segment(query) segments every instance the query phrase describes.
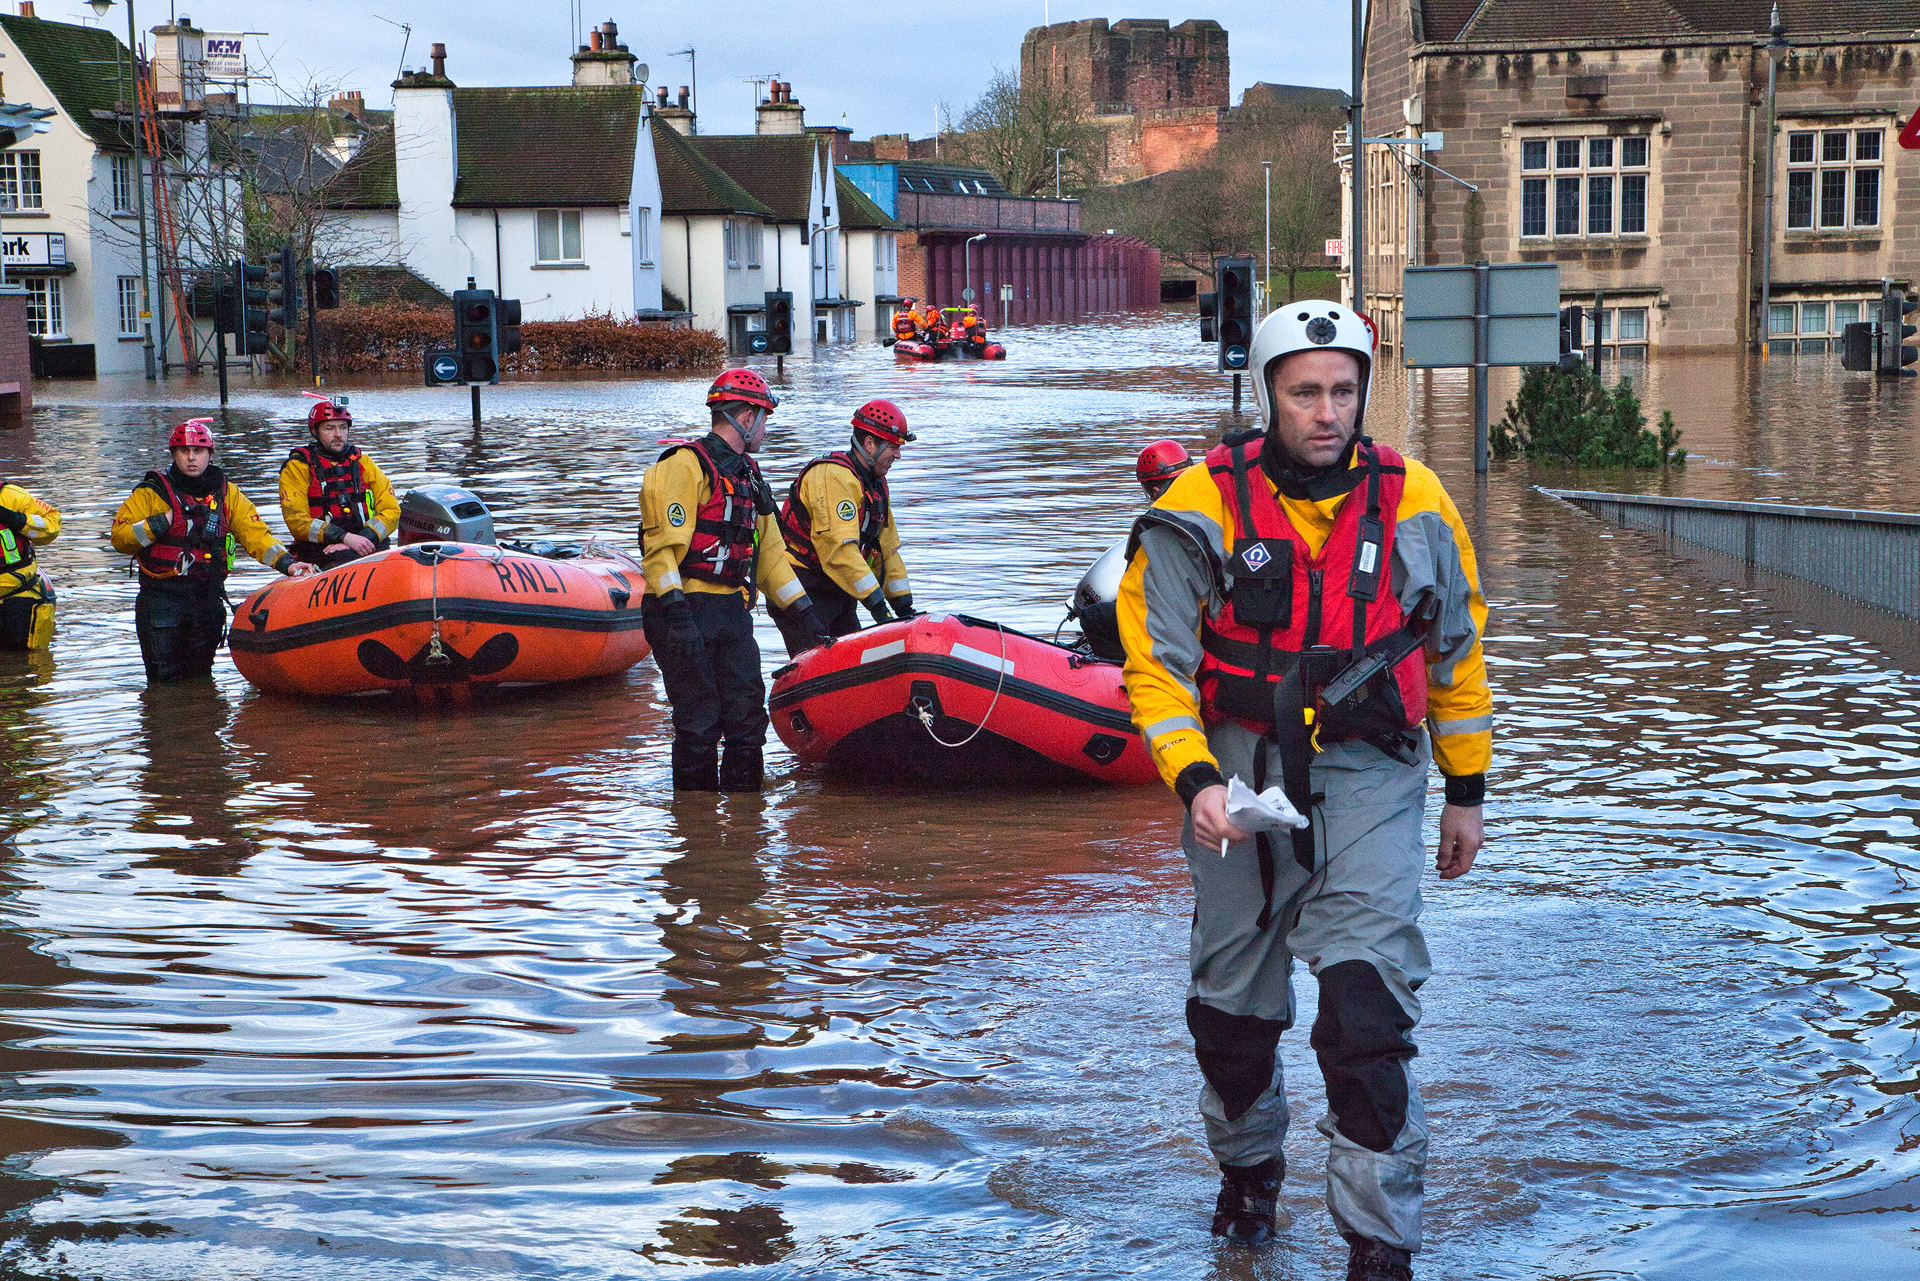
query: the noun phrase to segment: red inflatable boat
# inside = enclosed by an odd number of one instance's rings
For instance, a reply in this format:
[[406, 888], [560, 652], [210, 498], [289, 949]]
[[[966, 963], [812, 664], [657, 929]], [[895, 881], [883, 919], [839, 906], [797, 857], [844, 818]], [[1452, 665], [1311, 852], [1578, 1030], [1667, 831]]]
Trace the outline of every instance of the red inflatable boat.
[[977, 355], [970, 344], [945, 341], [932, 344], [916, 340], [899, 340], [893, 346], [897, 358], [928, 362], [944, 359], [972, 359], [1005, 360], [1007, 350], [998, 342], [988, 342]]
[[923, 615], [911, 620], [877, 626], [807, 652], [776, 672], [769, 703], [773, 725], [782, 741], [801, 759], [848, 772], [945, 784], [980, 782], [1050, 782], [1091, 779], [1127, 786], [1157, 781], [1157, 771], [1131, 722], [1119, 665], [988, 622], [959, 615]]

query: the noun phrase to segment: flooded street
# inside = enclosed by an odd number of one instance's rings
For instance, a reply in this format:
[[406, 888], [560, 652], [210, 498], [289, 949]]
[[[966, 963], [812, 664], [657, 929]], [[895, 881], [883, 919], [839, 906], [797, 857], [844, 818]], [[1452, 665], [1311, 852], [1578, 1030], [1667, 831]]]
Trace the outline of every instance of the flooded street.
[[[1252, 1259], [1206, 1237], [1216, 1177], [1193, 1106], [1200, 1085], [1182, 1015], [1190, 892], [1166, 789], [926, 792], [824, 779], [772, 744], [766, 797], [671, 799], [667, 707], [651, 661], [621, 679], [517, 696], [464, 714], [263, 697], [220, 657], [216, 688], [144, 690], [125, 561], [105, 546], [110, 516], [178, 422], [212, 403], [211, 381], [42, 384], [35, 430], [0, 436], [0, 470], [63, 508], [66, 532], [42, 557], [62, 595], [51, 663], [0, 654], [0, 922], [6, 1027], [0, 1053], [0, 1275], [57, 1278], [469, 1279], [683, 1277], [1333, 1278], [1347, 1255], [1323, 1208], [1322, 1096], [1306, 1037], [1315, 989], [1282, 1046], [1295, 1112], [1280, 1246]], [[1489, 603], [1496, 727], [1487, 848], [1471, 878], [1425, 887], [1434, 966], [1416, 1064], [1434, 1135], [1422, 1280], [1846, 1281], [1920, 1275], [1920, 666], [1829, 620], [1788, 612], [1766, 589], [1700, 570], [1533, 490], [1532, 484], [1920, 510], [1920, 388], [1819, 362], [1688, 358], [1654, 365], [1645, 409], [1673, 408], [1693, 461], [1668, 477], [1501, 469], [1475, 487], [1466, 377], [1381, 374], [1368, 429], [1436, 466], [1475, 533]], [[915, 602], [1050, 634], [1080, 573], [1138, 513], [1133, 454], [1163, 434], [1199, 447], [1227, 424], [1225, 378], [1202, 366], [1190, 315], [1007, 330], [1008, 362], [902, 367], [875, 345], [793, 360], [763, 465], [781, 493], [804, 457], [844, 442], [850, 411], [875, 394], [899, 400], [920, 436], [891, 474]], [[705, 376], [490, 388], [478, 434], [462, 394], [401, 383], [350, 387], [357, 439], [396, 483], [463, 482], [492, 504], [502, 536], [633, 538], [639, 475], [667, 437], [700, 423]], [[273, 483], [309, 402], [241, 381], [219, 461], [278, 529]], [[256, 565], [238, 574], [232, 598], [268, 579]], [[762, 622], [769, 671], [783, 651]]]

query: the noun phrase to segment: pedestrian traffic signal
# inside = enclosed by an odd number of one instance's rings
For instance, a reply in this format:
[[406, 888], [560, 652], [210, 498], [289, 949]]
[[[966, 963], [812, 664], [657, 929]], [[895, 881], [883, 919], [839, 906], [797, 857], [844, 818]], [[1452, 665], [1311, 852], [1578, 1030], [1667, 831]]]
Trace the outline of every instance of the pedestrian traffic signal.
[[497, 352], [502, 355], [518, 352], [522, 346], [522, 336], [520, 327], [522, 322], [522, 306], [520, 300], [500, 298], [497, 302]]
[[1584, 337], [1584, 308], [1579, 305], [1572, 305], [1559, 310], [1559, 361], [1561, 369], [1569, 369], [1583, 359]]
[[1255, 263], [1252, 257], [1236, 256], [1216, 259], [1216, 273], [1219, 355], [1219, 369], [1238, 371], [1245, 369], [1254, 331], [1254, 292]]
[[243, 258], [234, 263], [234, 276], [239, 285], [238, 294], [240, 327], [237, 354], [249, 356], [265, 354], [271, 350], [268, 331], [270, 294], [267, 284], [268, 269], [261, 265], [247, 263]]
[[791, 291], [767, 291], [764, 298], [767, 341], [767, 353], [777, 355], [791, 354], [793, 347], [793, 297]]
[[496, 296], [493, 290], [464, 290], [453, 293], [456, 328], [456, 345], [460, 353], [460, 381], [466, 384], [494, 384], [498, 382], [498, 309]]
[[311, 272], [310, 283], [311, 305], [315, 310], [334, 309], [339, 308], [340, 302], [337, 273], [333, 269], [323, 268], [316, 268]]
[[1209, 292], [1198, 293], [1200, 334], [1202, 343], [1218, 343], [1217, 324], [1217, 292]]
[[268, 285], [269, 321], [289, 330], [297, 324], [298, 308], [297, 275], [298, 260], [292, 246], [286, 246], [269, 256], [268, 264], [272, 274]]

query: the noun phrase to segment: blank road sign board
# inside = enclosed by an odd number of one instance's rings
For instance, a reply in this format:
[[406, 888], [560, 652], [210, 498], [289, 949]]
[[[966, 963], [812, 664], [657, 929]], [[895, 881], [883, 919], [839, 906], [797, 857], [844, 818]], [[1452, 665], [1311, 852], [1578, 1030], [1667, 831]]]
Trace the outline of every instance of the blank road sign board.
[[[1423, 368], [1470, 367], [1474, 364], [1477, 270], [1474, 265], [1406, 268], [1404, 275], [1404, 365]], [[1559, 357], [1559, 273], [1557, 264], [1493, 264], [1488, 267], [1487, 365], [1557, 364]]]

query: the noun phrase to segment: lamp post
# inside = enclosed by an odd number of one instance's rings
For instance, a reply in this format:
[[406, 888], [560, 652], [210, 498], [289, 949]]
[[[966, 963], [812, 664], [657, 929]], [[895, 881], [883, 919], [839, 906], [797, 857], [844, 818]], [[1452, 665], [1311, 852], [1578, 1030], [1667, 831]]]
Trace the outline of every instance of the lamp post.
[[1055, 155], [1056, 181], [1056, 199], [1060, 199], [1062, 195], [1061, 186], [1061, 156], [1066, 148], [1047, 148]]
[[971, 303], [973, 294], [971, 260], [972, 247], [976, 242], [983, 241], [987, 238], [987, 233], [982, 232], [967, 239], [964, 246], [965, 260], [965, 279], [962, 295], [962, 302]]
[[1363, 77], [1363, 0], [1352, 0], [1352, 82], [1348, 120], [1351, 163], [1350, 180], [1351, 225], [1349, 229], [1349, 242], [1346, 246], [1352, 295], [1351, 304], [1356, 311], [1366, 311], [1363, 288], [1364, 218], [1364, 182], [1362, 173], [1364, 154], [1361, 92]]
[[1767, 129], [1765, 151], [1766, 175], [1760, 274], [1759, 345], [1764, 363], [1768, 355], [1770, 343], [1770, 280], [1773, 216], [1775, 192], [1774, 151], [1776, 128], [1776, 84], [1780, 55], [1788, 49], [1776, 0], [1770, 15], [1770, 39], [1766, 47], [1769, 64], [1767, 96]]
[[[144, 363], [146, 380], [153, 381], [157, 379], [151, 312], [160, 292], [151, 286], [145, 191], [145, 165], [135, 18], [133, 0], [126, 0], [128, 24], [128, 54], [131, 72], [132, 102], [135, 205], [139, 245]], [[104, 20], [116, 0], [90, 0], [90, 6], [98, 18]]]
[[1263, 293], [1270, 293], [1272, 276], [1271, 255], [1271, 172], [1273, 161], [1267, 160], [1261, 162], [1263, 167], [1265, 191], [1265, 255], [1263, 277]]

